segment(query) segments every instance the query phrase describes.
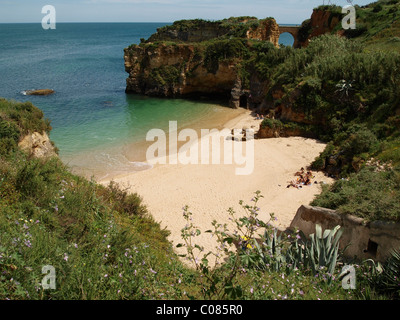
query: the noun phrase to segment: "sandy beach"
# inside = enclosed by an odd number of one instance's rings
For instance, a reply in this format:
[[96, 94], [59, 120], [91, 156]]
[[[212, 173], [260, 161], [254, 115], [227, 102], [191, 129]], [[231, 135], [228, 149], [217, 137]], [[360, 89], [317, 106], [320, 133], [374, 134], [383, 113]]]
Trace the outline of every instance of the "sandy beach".
[[[159, 223], [171, 232], [170, 239], [174, 244], [181, 242], [181, 229], [185, 226], [185, 221], [182, 215], [182, 208], [187, 204], [193, 215], [193, 221], [203, 232], [211, 228], [211, 221], [216, 220], [220, 223], [230, 223], [228, 210], [231, 206], [235, 211], [237, 217], [241, 217], [244, 212], [239, 203], [240, 199], [248, 204], [258, 189], [264, 197], [259, 201], [260, 213], [259, 217], [266, 222], [273, 211], [277, 220], [273, 224], [280, 229], [284, 229], [289, 226], [298, 208], [303, 204], [308, 204], [320, 190], [321, 183], [329, 183], [333, 181], [322, 173], [314, 172], [315, 178], [311, 180], [319, 183], [297, 189], [292, 187], [287, 188], [288, 182], [295, 179], [294, 175], [302, 167], [307, 167], [324, 148], [325, 144], [312, 139], [297, 137], [290, 138], [258, 139], [254, 140], [254, 171], [248, 175], [235, 175], [238, 165], [234, 163], [230, 164], [155, 164], [152, 169], [124, 174], [111, 179], [124, 187], [129, 187], [131, 192], [136, 192], [142, 197], [150, 212]], [[261, 120], [257, 120], [246, 110], [239, 115], [225, 124], [225, 128], [232, 129], [253, 128], [257, 132]], [[215, 247], [216, 243], [210, 234], [203, 234], [195, 240], [198, 245], [204, 246], [206, 251], [211, 250]], [[99, 181], [104, 184], [109, 183], [109, 179]]]

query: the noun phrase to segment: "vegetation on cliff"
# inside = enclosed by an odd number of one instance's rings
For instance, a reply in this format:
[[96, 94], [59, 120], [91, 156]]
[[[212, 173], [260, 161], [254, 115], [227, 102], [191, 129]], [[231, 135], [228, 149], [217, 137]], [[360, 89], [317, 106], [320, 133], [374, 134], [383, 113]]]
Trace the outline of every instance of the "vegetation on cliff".
[[[167, 25], [158, 29], [156, 34], [152, 35], [149, 39], [143, 42], [152, 42], [173, 40], [179, 42], [200, 42], [219, 37], [224, 38], [236, 37], [245, 38], [248, 30], [253, 30], [259, 27], [261, 21], [273, 19], [271, 18], [260, 20], [255, 17], [244, 16], [240, 17], [233, 17], [226, 19], [214, 21], [210, 21], [201, 19], [183, 20], [176, 21], [171, 25]], [[201, 31], [201, 35], [197, 34], [196, 31]]]

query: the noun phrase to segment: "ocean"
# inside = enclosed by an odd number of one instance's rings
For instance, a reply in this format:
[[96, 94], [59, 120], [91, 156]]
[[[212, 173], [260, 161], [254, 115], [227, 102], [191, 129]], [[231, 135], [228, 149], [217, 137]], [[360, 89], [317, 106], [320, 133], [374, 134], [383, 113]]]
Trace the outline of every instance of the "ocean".
[[[134, 143], [144, 141], [147, 131], [153, 128], [168, 129], [168, 120], [178, 121], [179, 127], [195, 126], [228, 112], [227, 108], [217, 101], [193, 101], [182, 99], [160, 99], [124, 93], [127, 75], [124, 68], [123, 49], [134, 43], [139, 43], [141, 38], [147, 38], [166, 23], [58, 23], [56, 30], [43, 30], [41, 24], [0, 24], [0, 97], [22, 101], [30, 101], [44, 112], [46, 118], [50, 119], [53, 128], [50, 137], [59, 148], [61, 159], [71, 167], [92, 175], [102, 174], [108, 170], [124, 171], [129, 170], [140, 170], [148, 168], [135, 158], [135, 152], [127, 151]], [[26, 90], [43, 88], [55, 89], [55, 94], [47, 96], [24, 96]], [[291, 45], [291, 38], [282, 34], [281, 43]]]

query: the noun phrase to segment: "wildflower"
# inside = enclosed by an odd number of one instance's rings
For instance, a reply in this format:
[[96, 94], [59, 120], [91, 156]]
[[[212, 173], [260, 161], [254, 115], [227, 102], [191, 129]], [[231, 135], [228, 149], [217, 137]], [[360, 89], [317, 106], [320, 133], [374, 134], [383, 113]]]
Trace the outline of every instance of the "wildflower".
[[74, 247], [77, 248], [78, 248], [78, 246], [75, 242]]
[[157, 274], [156, 270], [155, 272], [151, 267], [150, 270], [152, 273]]
[[64, 253], [64, 258], [62, 258], [66, 261], [68, 261], [68, 257], [69, 258], [67, 254], [68, 253]]
[[250, 293], [253, 294], [253, 288], [251, 287], [250, 289]]
[[108, 274], [105, 274], [104, 277], [107, 278], [108, 276]]

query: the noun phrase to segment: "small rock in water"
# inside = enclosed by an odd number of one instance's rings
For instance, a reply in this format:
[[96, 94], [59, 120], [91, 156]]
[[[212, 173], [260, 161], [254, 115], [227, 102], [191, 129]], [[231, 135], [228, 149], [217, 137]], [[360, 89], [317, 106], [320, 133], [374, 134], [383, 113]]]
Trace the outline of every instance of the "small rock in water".
[[28, 90], [24, 91], [26, 95], [49, 95], [55, 93], [55, 91], [51, 89], [40, 89], [36, 90]]

